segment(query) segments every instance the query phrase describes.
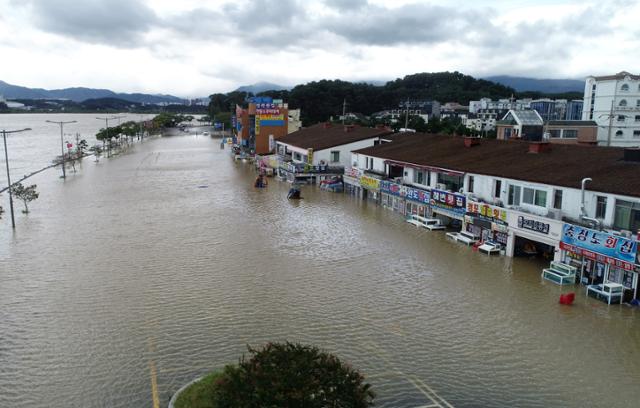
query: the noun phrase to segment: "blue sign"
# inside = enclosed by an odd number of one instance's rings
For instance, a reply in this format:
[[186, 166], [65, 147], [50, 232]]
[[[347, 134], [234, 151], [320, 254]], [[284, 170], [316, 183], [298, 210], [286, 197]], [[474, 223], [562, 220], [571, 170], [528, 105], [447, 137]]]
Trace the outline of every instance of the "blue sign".
[[607, 233], [569, 224], [564, 224], [562, 238], [563, 243], [584, 249], [619, 260], [634, 264], [636, 259], [637, 246], [637, 242], [631, 240], [623, 237], [607, 234]]
[[388, 194], [400, 197], [404, 197], [405, 199], [415, 201], [424, 204], [430, 204], [430, 193], [424, 190], [402, 185], [388, 181], [382, 180], [380, 183], [380, 191]]
[[416, 201], [420, 203], [426, 204], [430, 204], [430, 195], [428, 191], [423, 190], [410, 187], [406, 186], [405, 189], [405, 198], [409, 200]]
[[430, 204], [434, 207], [459, 216], [464, 216], [466, 213], [466, 196], [450, 192], [432, 189], [431, 192], [431, 197]]

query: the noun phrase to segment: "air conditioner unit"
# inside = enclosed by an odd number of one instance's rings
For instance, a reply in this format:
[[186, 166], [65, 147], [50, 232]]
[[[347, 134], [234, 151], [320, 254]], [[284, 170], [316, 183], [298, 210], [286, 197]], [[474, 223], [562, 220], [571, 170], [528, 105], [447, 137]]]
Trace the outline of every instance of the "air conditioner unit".
[[441, 183], [437, 183], [436, 185], [436, 189], [441, 190], [445, 190], [447, 189], [446, 184]]

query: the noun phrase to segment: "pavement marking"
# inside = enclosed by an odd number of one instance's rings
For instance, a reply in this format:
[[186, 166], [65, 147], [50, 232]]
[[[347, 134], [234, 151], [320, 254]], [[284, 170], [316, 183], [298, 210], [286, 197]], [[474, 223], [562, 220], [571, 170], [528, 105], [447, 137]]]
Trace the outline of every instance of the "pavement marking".
[[158, 391], [157, 380], [157, 372], [155, 364], [153, 360], [150, 360], [149, 365], [150, 367], [151, 385], [153, 408], [158, 408], [160, 407]]

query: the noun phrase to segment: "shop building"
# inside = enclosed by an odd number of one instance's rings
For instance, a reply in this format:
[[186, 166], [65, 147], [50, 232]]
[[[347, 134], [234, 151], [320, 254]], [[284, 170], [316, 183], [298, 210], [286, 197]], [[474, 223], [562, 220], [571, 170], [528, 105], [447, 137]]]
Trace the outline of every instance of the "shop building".
[[254, 97], [249, 99], [248, 107], [244, 108], [236, 104], [235, 123], [235, 129], [236, 143], [246, 150], [253, 154], [265, 155], [275, 151], [275, 141], [288, 134], [288, 105], [281, 100], [276, 100], [269, 97]]
[[370, 128], [352, 125], [341, 126], [328, 123], [322, 123], [292, 133], [277, 140], [276, 145], [276, 151], [280, 160], [279, 173], [281, 177], [291, 181], [297, 180], [318, 183], [324, 179], [338, 176], [342, 177], [345, 173], [345, 168], [351, 167], [351, 151], [376, 145], [385, 141], [384, 137], [392, 133], [388, 128]]
[[[608, 235], [597, 241], [633, 242], [636, 248], [640, 235], [640, 150], [577, 145], [552, 144], [543, 142], [507, 141], [450, 137], [438, 135], [413, 134], [398, 136], [390, 143], [354, 151], [352, 173], [374, 176], [378, 179], [381, 205], [405, 215], [414, 214], [436, 216], [482, 238], [503, 244], [505, 255], [535, 257], [564, 262], [573, 256], [581, 266], [579, 275], [591, 277], [594, 269], [598, 279], [578, 280], [590, 284], [626, 282], [625, 296], [637, 297], [638, 271], [635, 248], [626, 259], [587, 248], [584, 252], [580, 246], [563, 241], [563, 230], [569, 227], [586, 229]], [[422, 199], [429, 197], [428, 205], [414, 207], [407, 199], [408, 188], [419, 188]]]

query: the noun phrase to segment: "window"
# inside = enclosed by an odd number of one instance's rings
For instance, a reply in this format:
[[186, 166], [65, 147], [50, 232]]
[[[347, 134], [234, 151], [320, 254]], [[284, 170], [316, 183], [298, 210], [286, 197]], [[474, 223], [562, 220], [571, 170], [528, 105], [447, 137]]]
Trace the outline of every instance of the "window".
[[548, 131], [550, 132], [549, 133], [551, 138], [560, 138], [561, 136], [561, 130], [559, 129], [552, 129]]
[[300, 153], [294, 152], [293, 157], [294, 160], [298, 161], [302, 161], [302, 155]]
[[546, 207], [547, 192], [542, 190], [538, 190], [530, 188], [524, 188], [523, 191], [522, 202], [528, 204], [542, 207]]
[[635, 118], [635, 122], [640, 122], [640, 115], [636, 115]]
[[497, 180], [495, 181], [494, 192], [494, 197], [496, 198], [500, 198], [501, 192], [501, 180]]
[[596, 211], [595, 218], [602, 219], [604, 219], [606, 214], [607, 197], [605, 196], [597, 196], [596, 199]]
[[419, 184], [424, 184], [424, 173], [425, 172], [414, 169], [413, 174], [413, 182]]
[[618, 115], [617, 117], [617, 121], [620, 122], [624, 122], [625, 120], [625, 115]]
[[627, 84], [623, 84], [621, 87], [621, 91], [629, 91], [629, 85]]
[[438, 173], [437, 179], [437, 183], [444, 184], [447, 190], [452, 191], [459, 192], [463, 185], [463, 177], [459, 176], [449, 175], [441, 173]]
[[640, 138], [640, 130], [634, 130], [633, 133], [633, 137], [636, 138]]
[[626, 107], [627, 105], [627, 103], [626, 99], [622, 99], [619, 103], [620, 108], [621, 107]]
[[[640, 100], [639, 98], [636, 102], [636, 107], [640, 107]], [[640, 92], [640, 89], [639, 90]]]
[[562, 209], [562, 203], [563, 191], [561, 190], [554, 190], [554, 195], [553, 208], [556, 209]]
[[616, 200], [614, 223], [614, 227], [618, 229], [625, 230], [636, 231], [640, 229], [640, 202], [632, 202], [621, 200]]
[[568, 130], [564, 130], [563, 133], [563, 138], [571, 138], [573, 139], [578, 137], [578, 131], [574, 129], [570, 129]]
[[473, 193], [474, 189], [474, 178], [473, 176], [469, 176], [468, 179], [468, 191], [469, 193]]
[[616, 130], [615, 137], [623, 137], [623, 132], [622, 130], [618, 130], [617, 132]]
[[508, 196], [508, 204], [510, 205], [519, 206], [520, 204], [521, 187], [519, 186], [509, 185]]
[[334, 163], [340, 162], [340, 151], [331, 151], [330, 154], [330, 160], [333, 164]]

